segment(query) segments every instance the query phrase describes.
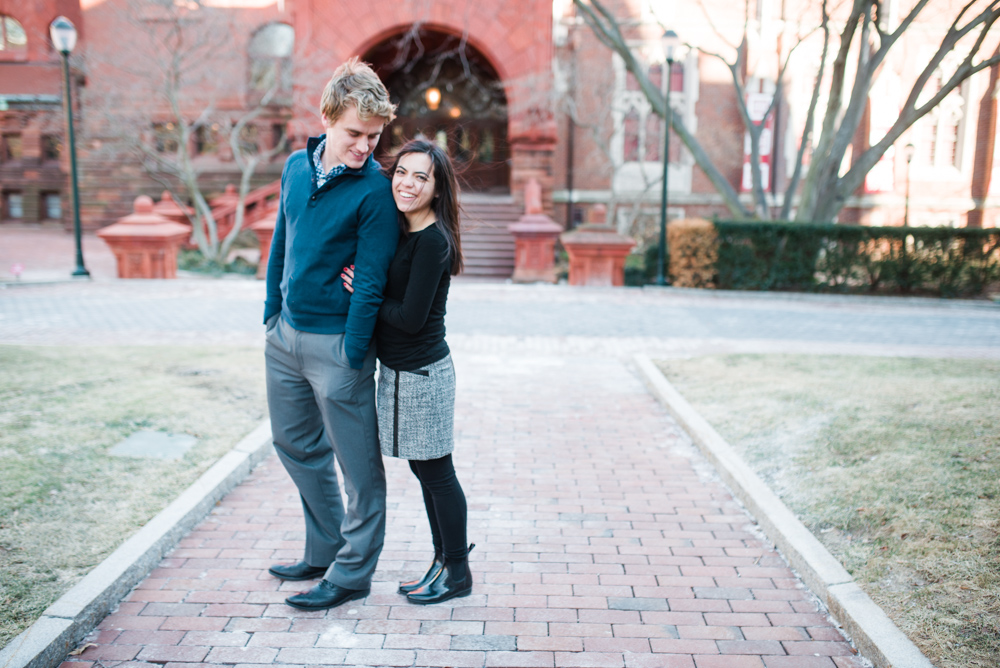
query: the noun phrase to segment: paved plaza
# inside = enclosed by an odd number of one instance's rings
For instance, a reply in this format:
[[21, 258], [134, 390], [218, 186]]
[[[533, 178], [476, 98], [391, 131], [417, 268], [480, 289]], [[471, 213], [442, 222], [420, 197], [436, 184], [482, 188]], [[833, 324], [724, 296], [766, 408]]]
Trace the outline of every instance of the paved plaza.
[[[216, 507], [89, 637], [92, 646], [62, 668], [195, 668], [222, 664], [247, 668], [266, 665], [734, 668], [858, 668], [864, 665], [813, 596], [773, 549], [673, 419], [646, 390], [630, 359], [634, 352], [671, 356], [733, 351], [1000, 358], [1000, 306], [986, 302], [742, 294], [650, 289], [594, 289], [457, 282], [453, 287], [447, 324], [458, 376], [456, 466], [469, 499], [473, 595], [436, 606], [411, 606], [395, 591], [398, 581], [423, 572], [432, 555], [419, 490], [405, 463], [387, 459], [389, 506], [386, 543], [369, 597], [329, 611], [303, 613], [281, 603], [304, 583], [282, 583], [266, 574], [268, 564], [301, 557], [304, 526], [296, 490], [276, 458], [270, 457]], [[263, 345], [263, 284], [253, 280], [120, 281], [99, 276], [92, 282], [25, 285], [0, 290], [0, 344], [200, 344]]]

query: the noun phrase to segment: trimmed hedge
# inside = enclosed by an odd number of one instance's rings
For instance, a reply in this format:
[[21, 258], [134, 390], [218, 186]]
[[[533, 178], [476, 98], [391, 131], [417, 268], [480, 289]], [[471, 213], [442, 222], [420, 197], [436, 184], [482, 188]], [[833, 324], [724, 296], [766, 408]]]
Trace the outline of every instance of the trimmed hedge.
[[[874, 227], [828, 224], [715, 221], [718, 245], [714, 282], [719, 289], [934, 295], [949, 297], [982, 295], [991, 285], [1000, 289], [1000, 228], [984, 229], [929, 227]], [[642, 256], [629, 256], [626, 265], [626, 285], [652, 284], [656, 265], [657, 245], [650, 245]]]
[[719, 242], [716, 285], [723, 289], [822, 291], [831, 292], [868, 292], [941, 295], [946, 297], [979, 295], [992, 283], [1000, 281], [1000, 229], [945, 228], [941, 227], [869, 227], [852, 225], [715, 221]]

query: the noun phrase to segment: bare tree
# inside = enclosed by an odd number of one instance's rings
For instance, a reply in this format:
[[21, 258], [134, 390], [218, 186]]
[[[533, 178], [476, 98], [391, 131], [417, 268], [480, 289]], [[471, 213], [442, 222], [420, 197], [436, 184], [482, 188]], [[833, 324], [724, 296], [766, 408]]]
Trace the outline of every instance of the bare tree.
[[[579, 156], [581, 164], [602, 164], [612, 184], [609, 199], [603, 202], [607, 207], [607, 222], [617, 227], [620, 232], [639, 237], [644, 244], [648, 233], [639, 222], [644, 214], [643, 204], [647, 196], [661, 181], [660, 171], [646, 169], [646, 162], [639, 162], [638, 187], [622, 192], [614, 187], [625, 164], [616, 154], [614, 143], [616, 116], [622, 116], [625, 110], [619, 109], [613, 104], [581, 105], [581, 96], [586, 97], [586, 90], [614, 90], [614, 73], [594, 68], [578, 69], [575, 54], [564, 55], [562, 50], [557, 50], [554, 65], [556, 84], [553, 90], [554, 104], [557, 111], [565, 115], [573, 127], [572, 132], [583, 132], [590, 152]], [[568, 23], [565, 49], [574, 50], [574, 25]], [[656, 150], [662, 150], [662, 142], [657, 142]]]
[[[850, 196], [861, 186], [866, 175], [901, 136], [971, 76], [1000, 62], [1000, 53], [984, 56], [995, 45], [987, 41], [992, 27], [1000, 16], [1000, 0], [964, 0], [934, 48], [934, 53], [915, 80], [898, 117], [882, 139], [855, 155], [849, 169], [841, 175], [840, 168], [863, 120], [874, 83], [891, 50], [928, 7], [930, 0], [919, 0], [893, 30], [881, 12], [885, 8], [879, 0], [852, 0], [843, 20], [835, 21], [840, 33], [833, 34], [830, 0], [821, 0], [819, 25], [802, 32], [790, 49], [780, 55], [775, 95], [763, 119], [774, 114], [786, 83], [788, 66], [795, 49], [812, 34], [821, 33], [822, 51], [816, 73], [816, 85], [809, 103], [792, 173], [778, 217], [784, 220], [792, 218], [792, 197], [800, 196], [795, 220], [823, 222], [834, 221]], [[733, 188], [714, 165], [713, 160], [675, 114], [671, 116], [673, 128], [735, 216], [769, 218], [772, 211], [763, 188], [759, 166], [761, 126], [751, 120], [745, 103], [746, 63], [746, 38], [731, 58], [705, 51], [725, 62], [733, 77], [736, 106], [750, 136], [754, 210], [747, 211]], [[620, 55], [658, 115], [665, 115], [666, 104], [663, 94], [651, 83], [622, 32], [622, 23], [598, 0], [572, 0], [589, 27], [603, 44]], [[811, 143], [821, 96], [827, 102], [800, 195], [798, 191], [805, 153]], [[952, 70], [942, 73], [940, 90], [924, 92], [928, 82], [952, 53], [958, 56]], [[826, 75], [829, 50], [837, 50]]]
[[[172, 191], [179, 191], [174, 199], [192, 202], [194, 239], [206, 260], [223, 263], [243, 225], [246, 199], [256, 170], [286, 150], [287, 140], [284, 130], [263, 149], [256, 137], [256, 122], [276, 112], [273, 105], [287, 83], [280, 76], [264, 77], [268, 88], [249, 94], [243, 76], [234, 81], [233, 73], [244, 71], [240, 53], [232, 46], [243, 27], [238, 23], [235, 13], [196, 2], [176, 3], [171, 0], [128, 0], [122, 5], [123, 17], [134, 30], [131, 41], [117, 47], [114, 59], [104, 64], [121, 81], [123, 96], [108, 95], [104, 112], [110, 130], [138, 157], [148, 175]], [[208, 143], [221, 153], [231, 151], [233, 163], [240, 174], [234, 226], [220, 239], [219, 224], [207, 199], [206, 171], [218, 169], [218, 163], [209, 164], [197, 154]]]

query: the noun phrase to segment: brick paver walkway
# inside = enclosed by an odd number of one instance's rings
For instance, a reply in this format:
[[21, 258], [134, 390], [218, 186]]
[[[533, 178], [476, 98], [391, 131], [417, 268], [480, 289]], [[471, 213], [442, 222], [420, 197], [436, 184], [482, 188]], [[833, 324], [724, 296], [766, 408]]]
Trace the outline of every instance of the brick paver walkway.
[[301, 612], [284, 605], [283, 598], [304, 584], [278, 582], [263, 570], [274, 561], [299, 559], [302, 547], [302, 519], [297, 493], [281, 466], [273, 456], [222, 502], [100, 626], [89, 642], [97, 643], [62, 668], [213, 665], [484, 666], [750, 668], [849, 668], [863, 665], [802, 584], [755, 531], [751, 521], [624, 361], [608, 357], [455, 353], [459, 377], [456, 463], [470, 502], [470, 539], [478, 544], [470, 559], [476, 584], [471, 597], [435, 606], [410, 606], [395, 590], [399, 580], [423, 571], [430, 559], [429, 536], [417, 485], [403, 462], [387, 460], [389, 483], [388, 533], [371, 596], [327, 612]]
[[[277, 460], [270, 458], [222, 502], [87, 640], [96, 645], [69, 659], [63, 668], [177, 668], [341, 665], [354, 666], [641, 666], [699, 668], [856, 668], [863, 665], [800, 582], [755, 531], [751, 520], [714, 477], [714, 473], [629, 368], [628, 353], [642, 351], [658, 356], [720, 352], [783, 352], [1000, 358], [1000, 308], [982, 303], [749, 295], [702, 292], [573, 289], [562, 287], [457, 284], [453, 288], [447, 325], [459, 376], [456, 462], [470, 502], [474, 595], [428, 608], [408, 605], [395, 591], [398, 581], [423, 572], [431, 556], [420, 491], [404, 463], [388, 459], [389, 517], [387, 541], [369, 598], [317, 614], [297, 611], [281, 602], [304, 583], [282, 583], [266, 574], [267, 565], [301, 556], [303, 523], [296, 491]], [[0, 344], [195, 344], [262, 345], [262, 283], [244, 280], [114, 281], [111, 255], [85, 247], [95, 282], [0, 289]], [[71, 245], [64, 234], [0, 229], [0, 264], [23, 262], [27, 279], [63, 278], [72, 267]]]

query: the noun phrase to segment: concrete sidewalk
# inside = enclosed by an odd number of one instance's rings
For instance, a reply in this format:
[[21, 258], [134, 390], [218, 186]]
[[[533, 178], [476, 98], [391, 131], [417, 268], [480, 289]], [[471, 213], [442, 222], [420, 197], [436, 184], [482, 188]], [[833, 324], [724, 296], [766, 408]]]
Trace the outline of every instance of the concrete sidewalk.
[[470, 539], [478, 544], [471, 558], [476, 587], [471, 597], [435, 606], [412, 606], [395, 592], [398, 581], [423, 571], [432, 554], [418, 487], [404, 462], [388, 459], [389, 503], [387, 540], [370, 597], [326, 612], [301, 612], [281, 603], [304, 583], [281, 583], [264, 571], [273, 562], [300, 558], [303, 541], [301, 510], [295, 488], [275, 457], [267, 460], [196, 528], [87, 640], [96, 644], [63, 664], [63, 668], [106, 666], [192, 668], [196, 665], [497, 666], [633, 666], [703, 668], [846, 668], [864, 665], [809, 592], [755, 530], [755, 526], [627, 363], [615, 357], [495, 354], [454, 351], [459, 380], [456, 463], [470, 503]]
[[[0, 228], [0, 282], [14, 281], [31, 282], [70, 281], [72, 271], [76, 268], [75, 239], [71, 232], [67, 232], [60, 227], [20, 226], [5, 225]], [[108, 246], [93, 232], [82, 234], [81, 243], [85, 266], [93, 278], [99, 280], [115, 278], [117, 274], [116, 261]]]

